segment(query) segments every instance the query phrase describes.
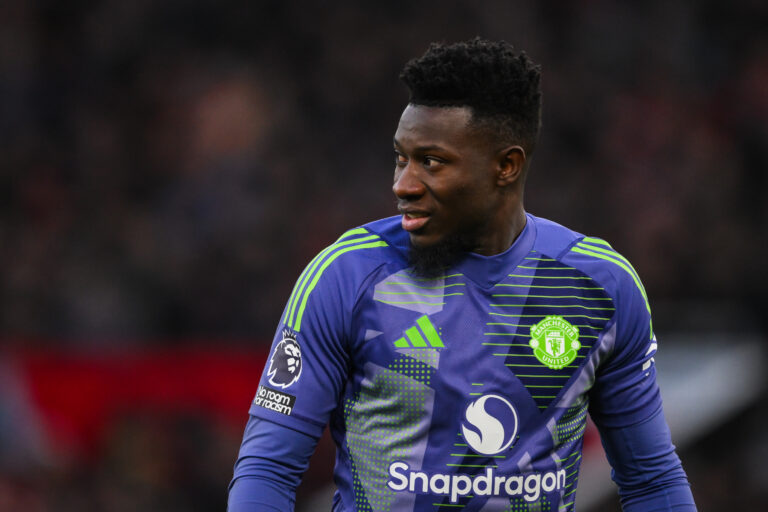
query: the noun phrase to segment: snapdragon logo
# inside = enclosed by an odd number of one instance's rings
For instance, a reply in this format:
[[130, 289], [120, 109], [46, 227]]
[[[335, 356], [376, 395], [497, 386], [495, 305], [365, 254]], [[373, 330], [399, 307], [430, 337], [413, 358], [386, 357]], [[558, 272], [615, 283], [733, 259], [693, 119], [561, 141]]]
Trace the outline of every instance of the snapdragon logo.
[[[446, 473], [413, 470], [407, 462], [398, 461], [390, 464], [388, 487], [395, 491], [448, 496], [451, 503], [456, 503], [460, 498], [471, 494], [475, 496], [502, 496], [511, 498], [522, 496], [528, 503], [540, 499], [541, 493], [564, 489], [566, 484], [566, 473], [564, 469], [541, 473], [513, 474], [499, 474], [495, 467], [486, 467], [484, 472], [478, 474]], [[465, 417], [461, 427], [463, 436], [470, 448], [479, 454], [491, 456], [508, 450], [514, 443], [518, 428], [518, 417], [514, 407], [507, 399], [497, 395], [485, 395], [470, 403], [465, 410]]]
[[508, 449], [513, 443], [517, 434], [518, 422], [516, 411], [509, 401], [499, 395], [484, 395], [468, 405], [465, 414], [466, 421], [461, 424], [462, 435], [471, 448], [478, 453], [485, 455], [494, 455]]
[[387, 483], [388, 487], [395, 491], [448, 496], [451, 503], [456, 503], [458, 499], [471, 493], [475, 496], [504, 496], [512, 498], [522, 496], [526, 501], [533, 502], [539, 499], [542, 491], [547, 492], [564, 489], [566, 484], [566, 473], [563, 468], [556, 472], [532, 473], [525, 475], [498, 475], [492, 467], [487, 467], [484, 473], [478, 475], [433, 473], [412, 470], [407, 463], [399, 461], [391, 464], [389, 468], [390, 479]]

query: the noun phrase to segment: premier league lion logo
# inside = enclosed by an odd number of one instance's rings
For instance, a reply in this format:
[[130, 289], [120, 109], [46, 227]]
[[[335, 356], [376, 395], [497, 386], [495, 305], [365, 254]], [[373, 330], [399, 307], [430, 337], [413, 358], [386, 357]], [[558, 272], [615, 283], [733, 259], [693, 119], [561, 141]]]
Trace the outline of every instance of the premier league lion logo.
[[296, 340], [296, 334], [286, 330], [283, 333], [283, 338], [277, 345], [274, 350], [270, 360], [270, 365], [267, 374], [269, 377], [269, 383], [280, 388], [286, 388], [296, 382], [300, 376], [302, 368], [301, 350]]

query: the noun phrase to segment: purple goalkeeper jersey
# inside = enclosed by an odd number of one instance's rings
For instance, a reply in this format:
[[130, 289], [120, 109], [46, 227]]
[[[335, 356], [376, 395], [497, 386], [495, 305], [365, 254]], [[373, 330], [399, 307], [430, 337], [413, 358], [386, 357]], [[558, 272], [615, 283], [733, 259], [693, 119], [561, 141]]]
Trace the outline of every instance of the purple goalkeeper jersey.
[[545, 219], [528, 215], [526, 226], [513, 245], [504, 253], [488, 257], [471, 254], [436, 278], [415, 276], [408, 267], [408, 236], [397, 217], [379, 220], [348, 232], [312, 260], [298, 280], [285, 309], [250, 414], [318, 438], [327, 423], [337, 447], [335, 511], [433, 511], [457, 508], [472, 511], [573, 511], [587, 411], [601, 428], [620, 428], [644, 422], [658, 413], [661, 405], [653, 361], [656, 345], [645, 289], [632, 266], [605, 241], [584, 236]]

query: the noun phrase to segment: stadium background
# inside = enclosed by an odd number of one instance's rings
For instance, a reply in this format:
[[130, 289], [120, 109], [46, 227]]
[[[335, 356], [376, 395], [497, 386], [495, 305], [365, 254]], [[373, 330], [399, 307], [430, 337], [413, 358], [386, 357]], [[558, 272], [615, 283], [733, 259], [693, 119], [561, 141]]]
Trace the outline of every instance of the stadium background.
[[[683, 400], [666, 404], [719, 413], [696, 435], [677, 439], [701, 511], [763, 511], [768, 503], [768, 413], [760, 371], [764, 370], [767, 207], [765, 197], [768, 148], [768, 6], [757, 0], [616, 2], [595, 0], [561, 2], [457, 1], [326, 2], [134, 0], [81, 1], [4, 0], [0, 10], [0, 511], [221, 511], [250, 400], [284, 301], [304, 264], [345, 229], [393, 213], [391, 137], [407, 96], [396, 75], [406, 60], [423, 52], [431, 40], [462, 40], [476, 35], [509, 40], [544, 66], [544, 128], [527, 187], [527, 210], [608, 240], [635, 264], [648, 290], [661, 343], [659, 359], [676, 346], [683, 355], [671, 370], [689, 371], [706, 339], [719, 360], [748, 339], [753, 366], [714, 372], [706, 387], [727, 389], [747, 382], [743, 401], [700, 399], [702, 388], [683, 389]], [[306, 503], [324, 494], [332, 450], [325, 439], [300, 492]], [[591, 508], [616, 511], [616, 498], [607, 496]]]

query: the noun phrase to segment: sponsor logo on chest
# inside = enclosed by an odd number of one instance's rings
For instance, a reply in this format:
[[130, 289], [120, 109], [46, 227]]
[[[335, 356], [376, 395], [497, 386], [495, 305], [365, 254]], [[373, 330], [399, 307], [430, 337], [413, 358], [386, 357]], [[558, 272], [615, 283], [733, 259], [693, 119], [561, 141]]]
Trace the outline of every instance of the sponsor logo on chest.
[[[469, 495], [482, 496], [522, 497], [527, 503], [540, 499], [541, 493], [564, 489], [566, 485], [566, 470], [517, 474], [505, 474], [494, 466], [486, 466], [484, 470], [474, 474], [451, 472], [424, 471], [412, 468], [406, 461], [394, 461], [388, 468], [389, 479], [387, 485], [393, 491], [448, 496], [450, 503], [456, 503], [461, 498]], [[504, 397], [488, 393], [470, 402], [465, 409], [464, 420], [461, 425], [462, 435], [470, 449], [478, 454], [490, 457], [509, 451], [515, 443], [518, 429], [518, 416], [514, 406]]]

